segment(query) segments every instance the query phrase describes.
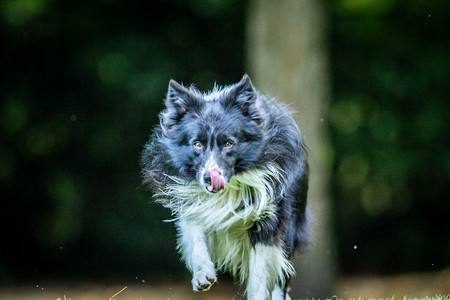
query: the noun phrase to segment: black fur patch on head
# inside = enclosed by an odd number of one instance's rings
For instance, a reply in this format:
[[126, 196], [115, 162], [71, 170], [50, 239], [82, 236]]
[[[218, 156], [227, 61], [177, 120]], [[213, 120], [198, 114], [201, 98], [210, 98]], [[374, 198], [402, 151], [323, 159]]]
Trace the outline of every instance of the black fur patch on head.
[[[161, 120], [160, 127], [163, 134], [160, 142], [164, 143], [164, 147], [168, 153], [173, 165], [186, 177], [194, 178], [198, 175], [209, 156], [213, 155], [220, 167], [224, 170], [227, 180], [234, 174], [247, 170], [255, 166], [261, 154], [264, 144], [261, 125], [261, 115], [257, 106], [257, 93], [247, 75], [239, 82], [227, 88], [217, 90], [207, 94], [203, 94], [193, 87], [187, 88], [173, 80], [170, 81], [165, 103], [166, 108], [160, 115]], [[203, 146], [202, 151], [192, 148], [193, 142], [200, 142]], [[225, 151], [223, 148], [225, 144], [234, 144]]]

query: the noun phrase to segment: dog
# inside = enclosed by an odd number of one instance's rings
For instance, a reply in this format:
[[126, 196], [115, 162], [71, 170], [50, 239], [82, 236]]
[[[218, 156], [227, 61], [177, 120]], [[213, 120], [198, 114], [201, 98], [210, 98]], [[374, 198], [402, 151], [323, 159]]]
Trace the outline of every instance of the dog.
[[223, 87], [215, 85], [212, 91], [203, 93], [193, 86], [186, 87], [171, 79], [165, 101], [165, 108], [159, 115], [160, 121], [144, 148], [141, 159], [144, 184], [153, 189], [155, 200], [171, 210], [178, 232], [178, 248], [187, 267], [193, 273], [192, 284], [194, 291], [207, 291], [217, 280], [216, 271], [230, 272], [245, 287], [248, 299], [290, 299], [287, 292], [289, 280], [296, 273], [289, 259], [297, 249], [303, 249], [309, 242], [311, 217], [307, 205], [308, 177], [307, 149], [299, 129], [293, 119], [287, 106], [258, 92], [254, 87], [248, 75], [244, 75], [238, 83]]

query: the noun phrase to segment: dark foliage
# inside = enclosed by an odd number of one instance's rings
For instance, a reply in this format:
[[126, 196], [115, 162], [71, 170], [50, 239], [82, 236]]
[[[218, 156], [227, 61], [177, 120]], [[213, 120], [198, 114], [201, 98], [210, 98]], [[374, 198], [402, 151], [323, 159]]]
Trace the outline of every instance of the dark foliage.
[[1, 212], [2, 240], [0, 273], [5, 282], [16, 279], [39, 278], [51, 274], [78, 275], [83, 279], [120, 276], [132, 278], [170, 273], [181, 266], [176, 259], [174, 233], [171, 225], [160, 221], [169, 217], [168, 212], [151, 203], [151, 197], [140, 188], [139, 156], [144, 143], [157, 119], [169, 79], [198, 83], [201, 88], [213, 86], [214, 81], [231, 82], [243, 75], [243, 40], [244, 4], [240, 1], [53, 1], [37, 0], [33, 1], [4, 1], [0, 7], [1, 66], [0, 97], [1, 130], [0, 135], [0, 195], [3, 205]]
[[447, 137], [449, 132], [450, 58], [450, 36], [447, 29], [450, 6], [448, 2], [438, 1], [366, 1], [334, 1], [332, 37], [333, 99], [330, 115], [336, 157], [333, 182], [335, 222], [341, 270], [355, 272], [386, 272], [440, 269], [450, 264], [450, 224], [445, 221], [450, 210], [449, 194], [450, 178], [450, 141]]

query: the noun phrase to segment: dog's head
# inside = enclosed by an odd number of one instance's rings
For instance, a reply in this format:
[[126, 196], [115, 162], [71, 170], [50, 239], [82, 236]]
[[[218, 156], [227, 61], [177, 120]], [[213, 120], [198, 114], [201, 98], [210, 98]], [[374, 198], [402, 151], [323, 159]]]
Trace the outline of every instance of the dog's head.
[[232, 176], [238, 173], [255, 167], [263, 149], [262, 114], [257, 94], [248, 76], [244, 75], [241, 81], [233, 85], [222, 88], [215, 87], [213, 91], [208, 93], [202, 93], [193, 87], [187, 88], [172, 80], [170, 81], [167, 96], [165, 102], [166, 108], [160, 116], [164, 145], [169, 153], [171, 162], [179, 171], [180, 175], [195, 180], [209, 192], [218, 192], [224, 189]]

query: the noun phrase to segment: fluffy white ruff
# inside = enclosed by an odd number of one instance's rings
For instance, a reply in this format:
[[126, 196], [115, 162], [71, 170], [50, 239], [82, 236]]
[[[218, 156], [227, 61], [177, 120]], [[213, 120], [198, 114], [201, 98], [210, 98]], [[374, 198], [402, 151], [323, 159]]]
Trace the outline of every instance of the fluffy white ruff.
[[[217, 268], [223, 271], [229, 271], [235, 276], [239, 275], [241, 283], [247, 282], [250, 272], [250, 263], [252, 247], [249, 238], [248, 230], [257, 222], [269, 217], [275, 217], [277, 206], [275, 202], [275, 191], [272, 187], [283, 178], [280, 170], [273, 166], [268, 166], [264, 169], [250, 170], [233, 176], [222, 192], [210, 194], [201, 186], [194, 182], [186, 182], [179, 178], [172, 177], [173, 183], [167, 185], [165, 189], [155, 195], [163, 205], [171, 209], [176, 221], [189, 222], [197, 225], [203, 230], [210, 255]], [[280, 246], [272, 246], [279, 251], [270, 254], [275, 256], [276, 263], [272, 266], [276, 271], [271, 270], [271, 280], [284, 280], [286, 276], [294, 275], [294, 270]], [[178, 246], [183, 254], [183, 247], [191, 247], [183, 242], [183, 237], [180, 237]]]

